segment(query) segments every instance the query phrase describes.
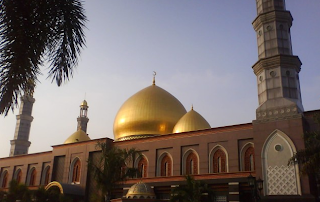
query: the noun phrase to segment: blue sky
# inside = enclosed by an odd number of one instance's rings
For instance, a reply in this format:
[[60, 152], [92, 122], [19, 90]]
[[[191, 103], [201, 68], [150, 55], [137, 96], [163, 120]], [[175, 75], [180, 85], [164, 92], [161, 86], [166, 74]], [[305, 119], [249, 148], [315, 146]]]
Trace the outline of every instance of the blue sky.
[[[51, 150], [52, 145], [62, 144], [76, 129], [76, 119], [79, 114], [79, 105], [85, 97], [88, 102], [89, 108], [88, 114], [89, 120], [87, 132], [92, 139], [106, 137], [113, 138], [113, 121], [120, 106], [132, 95], [143, 88], [152, 84], [152, 72], [157, 71], [156, 84], [172, 94], [189, 110], [193, 104], [195, 109], [214, 127], [247, 123], [255, 119], [255, 110], [258, 106], [256, 79], [251, 67], [257, 60], [256, 36], [251, 24], [256, 16], [255, 0], [236, 1], [192, 0], [185, 1], [177, 0], [92, 0], [84, 2], [88, 20], [86, 34], [87, 46], [83, 51], [73, 78], [61, 87], [51, 84], [50, 79], [46, 79], [47, 68], [43, 66], [43, 74], [33, 96], [36, 100], [33, 112], [34, 120], [32, 124], [30, 136], [31, 145], [29, 151], [31, 153]], [[286, 4], [294, 19], [291, 34], [294, 54], [299, 56], [303, 64], [300, 74], [303, 104], [306, 111], [320, 109], [320, 69], [319, 64], [320, 46], [320, 0], [287, 0]], [[13, 137], [18, 110], [5, 117], [0, 117], [0, 134], [2, 138], [1, 144], [0, 157], [9, 156], [10, 142]]]

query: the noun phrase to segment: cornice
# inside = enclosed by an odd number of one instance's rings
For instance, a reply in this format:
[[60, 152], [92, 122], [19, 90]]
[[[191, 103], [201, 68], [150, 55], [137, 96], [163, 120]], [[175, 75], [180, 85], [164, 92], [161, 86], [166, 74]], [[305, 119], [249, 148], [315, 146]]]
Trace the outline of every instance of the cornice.
[[288, 23], [289, 27], [291, 27], [293, 19], [291, 13], [288, 11], [283, 11], [273, 10], [275, 11], [270, 11], [265, 13], [259, 14], [252, 23], [254, 30], [256, 30], [257, 31], [263, 24], [276, 21], [280, 21]]
[[298, 73], [300, 72], [302, 63], [301, 62], [298, 56], [288, 55], [280, 55], [282, 54], [266, 58], [263, 58], [256, 62], [252, 67], [254, 71], [255, 75], [262, 73], [260, 72], [266, 69], [270, 69], [275, 68], [281, 66], [281, 67], [294, 68]]

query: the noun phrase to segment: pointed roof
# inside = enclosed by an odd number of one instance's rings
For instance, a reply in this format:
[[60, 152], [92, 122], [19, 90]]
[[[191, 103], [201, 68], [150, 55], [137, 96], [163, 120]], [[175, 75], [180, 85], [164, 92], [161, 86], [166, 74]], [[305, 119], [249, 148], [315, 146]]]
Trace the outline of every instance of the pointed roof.
[[192, 131], [207, 129], [211, 128], [210, 124], [197, 112], [193, 109], [193, 105], [192, 108], [192, 109], [181, 118], [180, 119], [176, 124], [173, 130], [173, 133], [178, 133]]

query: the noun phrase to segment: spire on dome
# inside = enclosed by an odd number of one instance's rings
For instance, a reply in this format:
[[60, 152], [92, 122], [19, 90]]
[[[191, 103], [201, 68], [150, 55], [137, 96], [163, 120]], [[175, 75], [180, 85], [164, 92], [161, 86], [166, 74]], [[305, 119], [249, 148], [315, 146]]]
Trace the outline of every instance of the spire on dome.
[[156, 73], [157, 72], [153, 71], [153, 85], [155, 85], [155, 79]]

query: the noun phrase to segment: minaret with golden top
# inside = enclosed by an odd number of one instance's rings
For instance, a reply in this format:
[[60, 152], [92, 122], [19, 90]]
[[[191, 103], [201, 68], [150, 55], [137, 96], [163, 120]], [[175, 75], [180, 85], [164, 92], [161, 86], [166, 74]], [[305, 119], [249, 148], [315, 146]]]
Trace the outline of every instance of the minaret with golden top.
[[80, 115], [77, 119], [78, 124], [77, 125], [77, 130], [81, 129], [82, 130], [85, 132], [87, 132], [87, 124], [89, 120], [87, 116], [88, 108], [89, 108], [86, 100], [83, 100], [83, 101], [80, 106]]

